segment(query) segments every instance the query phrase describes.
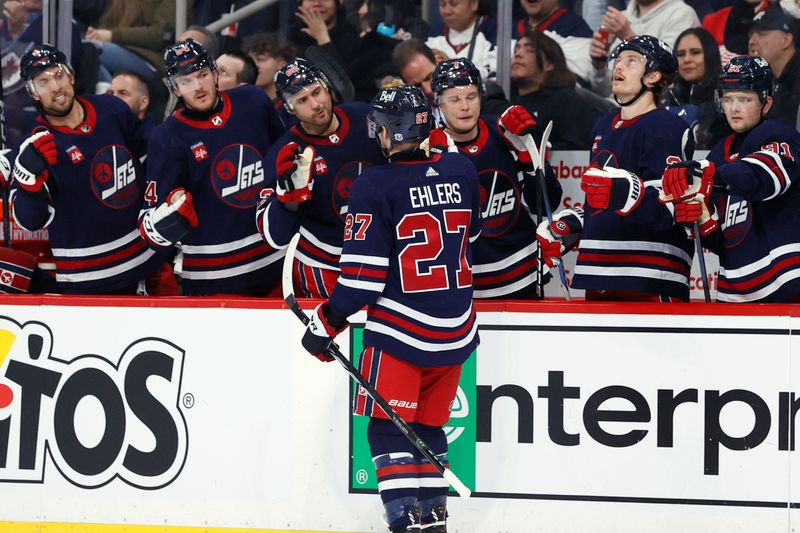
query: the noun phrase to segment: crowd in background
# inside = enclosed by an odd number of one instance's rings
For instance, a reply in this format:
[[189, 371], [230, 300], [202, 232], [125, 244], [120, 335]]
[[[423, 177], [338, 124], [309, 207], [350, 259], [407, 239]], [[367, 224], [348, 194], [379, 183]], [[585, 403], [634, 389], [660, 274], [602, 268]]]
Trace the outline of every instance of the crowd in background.
[[[257, 85], [270, 99], [287, 127], [294, 119], [283, 109], [273, 81], [276, 71], [315, 47], [343, 69], [353, 86], [353, 100], [369, 102], [379, 89], [404, 83], [420, 87], [432, 103], [431, 78], [436, 64], [451, 57], [470, 58], [486, 81], [482, 112], [500, 115], [512, 103], [525, 107], [542, 124], [555, 123], [550, 140], [555, 150], [588, 150], [592, 144], [592, 130], [598, 119], [620, 105], [611, 94], [611, 72], [607, 65], [609, 52], [619, 43], [635, 35], [649, 34], [673, 46], [679, 70], [659, 94], [660, 103], [691, 125], [697, 150], [709, 149], [731, 132], [716, 100], [716, 84], [723, 66], [734, 56], [747, 54], [767, 58], [777, 84], [769, 116], [797, 127], [800, 102], [800, 61], [795, 50], [799, 30], [800, 0], [773, 2], [746, 0], [618, 0], [514, 0], [512, 42], [497, 43], [496, 0], [439, 0], [433, 13], [424, 14], [419, 0], [284, 0], [214, 34], [204, 26], [249, 1], [189, 0], [188, 31], [175, 35], [175, 0], [75, 0], [71, 62], [75, 68], [76, 93], [110, 93], [124, 100], [150, 131], [181, 104], [162, 86], [163, 50], [170, 44], [190, 37], [203, 44], [217, 62], [221, 91], [243, 84]], [[0, 32], [7, 139], [13, 147], [37, 111], [19, 76], [19, 61], [25, 51], [42, 41], [42, 0], [4, 0]], [[496, 82], [498, 46], [509, 46], [511, 89], [506, 95]]]

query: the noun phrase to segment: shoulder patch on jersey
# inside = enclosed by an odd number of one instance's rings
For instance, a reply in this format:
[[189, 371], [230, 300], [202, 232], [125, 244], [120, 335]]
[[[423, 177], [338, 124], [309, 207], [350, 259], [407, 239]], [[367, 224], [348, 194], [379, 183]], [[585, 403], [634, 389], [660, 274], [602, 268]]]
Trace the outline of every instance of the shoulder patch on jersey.
[[66, 152], [70, 158], [70, 160], [73, 164], [77, 164], [84, 160], [84, 156], [78, 147], [73, 145], [66, 149]]
[[208, 158], [209, 154], [203, 142], [202, 141], [194, 144], [191, 147], [192, 152], [196, 161], [200, 162]]

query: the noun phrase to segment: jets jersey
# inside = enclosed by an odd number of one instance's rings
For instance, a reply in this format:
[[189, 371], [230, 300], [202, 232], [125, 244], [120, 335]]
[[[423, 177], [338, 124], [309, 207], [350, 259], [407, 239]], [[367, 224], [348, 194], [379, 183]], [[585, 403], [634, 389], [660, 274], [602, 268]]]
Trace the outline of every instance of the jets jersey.
[[172, 190], [182, 187], [192, 194], [199, 225], [182, 240], [182, 286], [184, 294], [197, 295], [240, 292], [278, 280], [280, 276], [280, 261], [284, 253], [269, 246], [263, 242], [253, 221], [253, 214], [266, 183], [262, 163], [265, 154], [284, 131], [272, 104], [264, 92], [252, 86], [245, 85], [220, 93], [220, 99], [214, 111], [201, 116], [186, 109], [180, 109], [154, 130], [149, 143], [147, 170], [149, 182], [146, 197], [146, 210], [162, 204]]
[[138, 160], [145, 152], [145, 143], [140, 122], [122, 100], [110, 95], [86, 95], [75, 100], [84, 108], [84, 119], [75, 129], [52, 125], [40, 114], [26, 138], [37, 131], [49, 130], [54, 136], [58, 152], [56, 164], [48, 167], [49, 177], [42, 192], [32, 194], [15, 187], [11, 196], [14, 217], [22, 227], [31, 230], [47, 227], [56, 267], [56, 282], [58, 292], [77, 294], [102, 294], [126, 289], [146, 277], [163, 260], [140, 239], [137, 218], [144, 191], [144, 173]]
[[707, 158], [716, 164], [716, 183], [723, 182], [728, 188], [727, 193], [715, 193], [713, 197], [721, 228], [703, 241], [718, 255], [720, 263], [717, 299], [726, 302], [796, 302], [800, 292], [800, 236], [797, 229], [800, 225], [800, 168], [796, 159], [800, 156], [800, 134], [792, 126], [776, 120], [767, 120], [745, 134], [729, 136], [714, 147]]
[[274, 194], [260, 206], [257, 215], [258, 226], [266, 241], [272, 248], [283, 249], [298, 230], [301, 236], [296, 255], [295, 278], [298, 282], [298, 295], [310, 297], [327, 297], [338, 275], [344, 225], [351, 188], [356, 178], [365, 170], [374, 165], [385, 164], [386, 160], [374, 139], [368, 138], [366, 117], [370, 109], [368, 105], [354, 102], [333, 108], [340, 124], [334, 132], [326, 136], [307, 135], [298, 125], [293, 126], [270, 150], [264, 161], [267, 188], [274, 190], [276, 183], [276, 160], [280, 148], [290, 142], [297, 142], [302, 149], [311, 144], [316, 152], [313, 167], [313, 187], [311, 199], [301, 204], [296, 212], [288, 211]]
[[472, 243], [478, 238], [480, 231], [480, 192], [475, 168], [469, 160], [457, 153], [448, 153], [426, 160], [414, 160], [410, 155], [422, 155], [420, 151], [403, 154], [406, 160], [371, 168], [365, 171], [353, 186], [345, 228], [340, 277], [330, 300], [331, 311], [347, 317], [368, 305], [364, 337], [365, 344], [385, 351], [412, 364], [428, 367], [461, 364], [478, 343], [477, 323], [472, 303]]
[[612, 113], [599, 120], [593, 132], [593, 146], [591, 152], [591, 165], [597, 167], [613, 167], [625, 169], [638, 175], [645, 184], [645, 192], [639, 205], [627, 217], [610, 210], [603, 210], [585, 206], [584, 227], [572, 285], [579, 289], [635, 291], [688, 300], [689, 294], [688, 284], [693, 255], [693, 243], [684, 228], [675, 225], [671, 207], [658, 201], [658, 195], [663, 170], [667, 164], [692, 158], [694, 143], [687, 124], [680, 118], [663, 109], [656, 109], [630, 120], [623, 120], [618, 113]]
[[[483, 116], [478, 123], [478, 135], [473, 141], [456, 143], [460, 152], [471, 159], [477, 168], [480, 184], [482, 227], [481, 237], [473, 245], [474, 298], [505, 298], [522, 296], [533, 291], [537, 278], [537, 244], [535, 240], [536, 226], [535, 216], [540, 188], [534, 175], [520, 171], [497, 127], [497, 117]], [[546, 177], [550, 206], [554, 209], [560, 201], [562, 188], [548, 164]], [[540, 216], [547, 212], [542, 205]]]

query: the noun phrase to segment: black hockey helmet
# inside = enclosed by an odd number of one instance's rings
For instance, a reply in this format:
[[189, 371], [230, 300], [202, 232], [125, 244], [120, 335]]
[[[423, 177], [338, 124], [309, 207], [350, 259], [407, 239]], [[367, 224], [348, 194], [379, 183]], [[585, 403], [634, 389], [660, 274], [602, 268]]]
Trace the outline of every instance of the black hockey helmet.
[[442, 61], [437, 64], [432, 75], [431, 86], [433, 92], [438, 98], [444, 90], [456, 87], [460, 87], [472, 85], [476, 85], [482, 95], [484, 91], [483, 81], [480, 72], [470, 60], [463, 58], [455, 58]]
[[207, 67], [213, 71], [217, 70], [216, 64], [211, 56], [203, 46], [192, 38], [189, 38], [184, 41], [180, 41], [168, 47], [164, 53], [164, 71], [166, 75], [164, 82], [170, 90], [175, 90], [174, 81], [176, 77], [193, 73]]
[[613, 66], [613, 60], [619, 56], [622, 51], [629, 50], [636, 52], [645, 57], [646, 61], [645, 74], [657, 70], [665, 74], [673, 74], [678, 70], [677, 62], [672, 49], [666, 42], [650, 35], [637, 35], [629, 39], [622, 41], [613, 51], [610, 56], [609, 64]]
[[59, 66], [70, 74], [74, 81], [74, 72], [65, 54], [56, 48], [48, 44], [42, 44], [26, 52], [21, 59], [20, 64], [20, 74], [26, 85], [26, 89], [31, 96], [35, 96], [33, 81], [35, 77], [49, 68]]
[[756, 91], [763, 103], [768, 96], [772, 96], [774, 88], [774, 79], [772, 71], [767, 61], [761, 57], [747, 56], [735, 56], [723, 68], [719, 76], [718, 93], [720, 99], [725, 91]]
[[289, 99], [306, 87], [316, 82], [320, 82], [330, 89], [331, 84], [327, 77], [320, 68], [310, 61], [303, 58], [296, 58], [281, 69], [277, 70], [274, 76], [274, 80], [277, 94], [283, 101], [284, 105], [290, 113], [292, 110], [291, 105]]
[[404, 85], [382, 89], [373, 99], [371, 103], [372, 110], [368, 116], [370, 136], [376, 138], [381, 127], [386, 127], [393, 145], [406, 142], [421, 141], [429, 135], [432, 121], [431, 108], [423, 92], [417, 87]]

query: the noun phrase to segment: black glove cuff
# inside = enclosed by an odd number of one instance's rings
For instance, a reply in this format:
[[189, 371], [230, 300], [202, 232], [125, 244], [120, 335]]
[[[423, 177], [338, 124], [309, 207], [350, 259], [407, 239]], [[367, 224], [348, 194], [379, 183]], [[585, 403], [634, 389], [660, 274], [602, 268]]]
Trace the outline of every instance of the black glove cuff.
[[347, 317], [338, 314], [333, 311], [327, 301], [322, 308], [322, 314], [325, 318], [329, 325], [336, 330], [339, 330], [347, 324]]

